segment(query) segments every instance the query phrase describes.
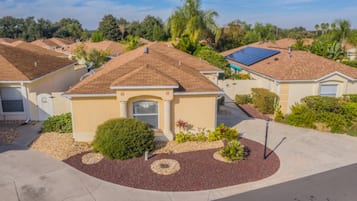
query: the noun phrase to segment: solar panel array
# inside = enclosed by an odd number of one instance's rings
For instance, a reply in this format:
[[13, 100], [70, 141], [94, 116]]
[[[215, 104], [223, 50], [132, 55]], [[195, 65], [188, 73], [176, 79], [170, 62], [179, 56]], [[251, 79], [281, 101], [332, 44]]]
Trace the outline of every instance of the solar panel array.
[[262, 48], [251, 47], [249, 46], [247, 47], [242, 49], [227, 56], [226, 57], [226, 58], [245, 65], [248, 66], [252, 65], [258, 62], [275, 55], [281, 52], [277, 50], [266, 49]]

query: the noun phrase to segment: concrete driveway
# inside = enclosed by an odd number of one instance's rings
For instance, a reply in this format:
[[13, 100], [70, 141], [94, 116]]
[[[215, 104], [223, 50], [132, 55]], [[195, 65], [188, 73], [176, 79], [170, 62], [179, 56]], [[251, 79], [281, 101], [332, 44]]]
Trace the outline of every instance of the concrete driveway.
[[[323, 133], [312, 130], [292, 127], [278, 123], [270, 122], [268, 145], [277, 153], [281, 161], [281, 166], [277, 173], [263, 180], [220, 189], [195, 192], [158, 192], [135, 189], [113, 184], [91, 177], [61, 162], [34, 150], [29, 150], [16, 145], [0, 145], [0, 191], [1, 199], [8, 201], [16, 200], [27, 201], [58, 200], [75, 201], [94, 200], [98, 201], [127, 200], [153, 200], [157, 201], [164, 200], [213, 200], [248, 191], [288, 181], [345, 166], [350, 164], [357, 163], [357, 139], [349, 136]], [[238, 130], [245, 137], [260, 142], [264, 142], [265, 126], [265, 120], [243, 120], [237, 126]]]

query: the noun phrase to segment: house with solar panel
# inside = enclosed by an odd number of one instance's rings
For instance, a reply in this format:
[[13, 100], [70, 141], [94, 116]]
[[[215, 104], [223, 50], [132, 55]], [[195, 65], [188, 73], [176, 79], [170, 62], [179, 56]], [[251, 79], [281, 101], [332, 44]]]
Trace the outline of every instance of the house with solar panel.
[[[283, 113], [289, 113], [291, 106], [300, 101], [303, 97], [315, 95], [339, 97], [345, 94], [357, 94], [357, 69], [304, 51], [295, 51], [290, 47], [295, 43], [288, 43], [284, 41], [257, 43], [222, 52], [221, 54], [226, 57], [232, 68], [238, 71], [250, 74], [251, 78], [256, 81], [255, 84], [247, 87], [252, 87], [265, 88], [277, 94], [280, 98], [280, 105]], [[245, 88], [241, 81], [241, 85], [235, 87]]]
[[180, 120], [188, 122], [193, 131], [203, 129], [215, 129], [217, 120], [217, 97], [223, 95], [223, 91], [216, 85], [219, 73], [223, 73], [221, 69], [211, 65], [205, 61], [176, 49], [169, 44], [160, 42], [147, 45], [125, 53], [118, 57], [114, 58], [66, 92], [65, 96], [69, 98], [71, 102], [73, 130], [73, 136], [76, 141], [92, 141], [98, 126], [111, 118], [136, 118], [146, 123], [155, 130], [156, 140], [172, 140], [179, 129], [175, 124]]

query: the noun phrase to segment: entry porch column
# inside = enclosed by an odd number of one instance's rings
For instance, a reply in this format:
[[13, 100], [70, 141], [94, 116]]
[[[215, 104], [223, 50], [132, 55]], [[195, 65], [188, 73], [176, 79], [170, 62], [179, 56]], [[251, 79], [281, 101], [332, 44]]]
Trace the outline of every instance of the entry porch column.
[[127, 110], [127, 101], [120, 101], [120, 117], [122, 118], [126, 118], [128, 117]]
[[173, 140], [174, 136], [171, 130], [171, 101], [169, 100], [164, 100], [164, 131], [163, 129], [164, 134], [168, 139], [169, 140]]

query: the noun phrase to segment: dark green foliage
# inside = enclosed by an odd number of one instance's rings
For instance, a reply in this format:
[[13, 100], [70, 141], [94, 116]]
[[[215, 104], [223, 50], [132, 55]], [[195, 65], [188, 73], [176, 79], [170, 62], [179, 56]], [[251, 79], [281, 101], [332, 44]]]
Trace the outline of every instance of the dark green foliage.
[[229, 142], [223, 148], [220, 152], [223, 157], [230, 161], [244, 160], [249, 154], [249, 149], [241, 144], [238, 140], [233, 140]]
[[98, 42], [103, 41], [103, 33], [99, 31], [94, 31], [91, 35], [91, 41], [94, 42]]
[[105, 15], [102, 20], [99, 24], [99, 26], [98, 30], [103, 33], [104, 40], [105, 39], [115, 41], [119, 41], [121, 38], [121, 34], [122, 34], [119, 29], [119, 25], [117, 24], [117, 20], [114, 16], [110, 14], [111, 15]]
[[236, 95], [235, 98], [235, 103], [238, 104], [245, 104], [252, 103], [252, 98], [250, 94], [245, 94], [247, 95]]
[[307, 96], [309, 97], [302, 98], [302, 100], [301, 101], [306, 104], [309, 109], [314, 111], [317, 112], [338, 112], [338, 111], [340, 108], [340, 100], [334, 97], [313, 96], [312, 96]]
[[356, 68], [357, 68], [357, 60], [351, 60], [353, 61], [347, 60], [343, 60], [342, 63], [349, 66]]
[[344, 98], [347, 100], [345, 101], [349, 101], [352, 102], [357, 103], [357, 94], [347, 94], [345, 96], [344, 94]]
[[252, 91], [252, 102], [257, 109], [264, 114], [273, 114], [275, 110], [275, 103], [278, 101], [279, 97], [274, 93], [269, 91], [269, 90], [262, 88], [253, 88]]
[[63, 114], [50, 117], [42, 123], [42, 132], [52, 132], [67, 133], [71, 133], [72, 131], [72, 122], [71, 113], [65, 113], [67, 114]]
[[316, 128], [315, 124], [314, 126], [314, 121], [315, 123], [317, 119], [317, 115], [305, 105], [301, 104], [297, 104], [291, 107], [291, 114], [287, 115], [285, 119], [286, 122], [290, 125], [302, 127], [312, 128]]
[[118, 159], [123, 160], [141, 156], [147, 151], [151, 151], [155, 148], [154, 137], [154, 132], [150, 129], [148, 125], [136, 119], [124, 118], [114, 119], [109, 120], [98, 126], [95, 138], [93, 142], [93, 146], [94, 150], [99, 152], [105, 156], [111, 159]]
[[162, 20], [158, 17], [147, 15], [141, 23], [140, 26], [140, 31], [139, 36], [151, 41], [160, 41], [164, 39], [164, 34], [165, 36], [164, 30], [164, 26]]
[[328, 127], [331, 132], [338, 133], [355, 133], [354, 130], [357, 120], [357, 103], [349, 100], [348, 96], [354, 97], [356, 95], [348, 95], [343, 98], [312, 96], [306, 97], [302, 99], [302, 103], [294, 105], [291, 109], [291, 114], [287, 115], [285, 119], [286, 122], [291, 125], [300, 126], [304, 127], [315, 128], [315, 123], [322, 123]]
[[197, 48], [198, 44], [197, 42], [191, 41], [188, 35], [183, 35], [185, 36], [182, 36], [178, 43], [175, 47], [176, 48], [189, 54], [193, 55]]

